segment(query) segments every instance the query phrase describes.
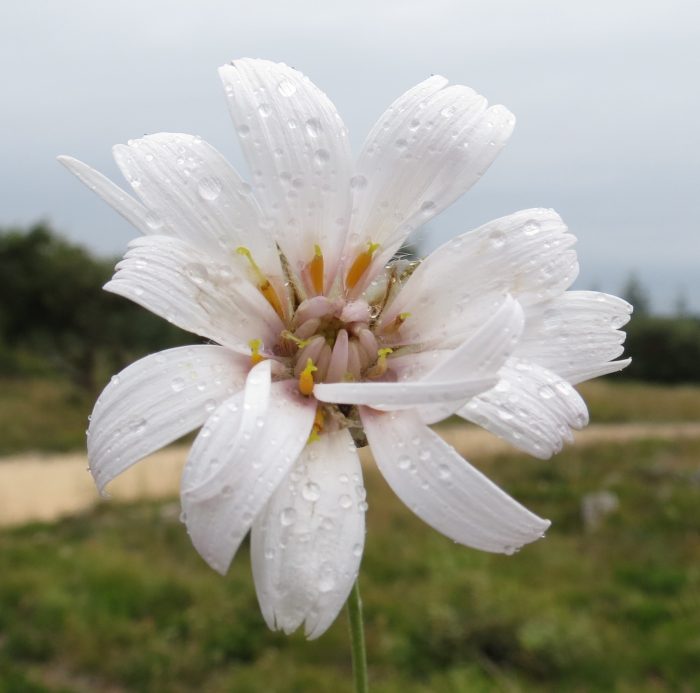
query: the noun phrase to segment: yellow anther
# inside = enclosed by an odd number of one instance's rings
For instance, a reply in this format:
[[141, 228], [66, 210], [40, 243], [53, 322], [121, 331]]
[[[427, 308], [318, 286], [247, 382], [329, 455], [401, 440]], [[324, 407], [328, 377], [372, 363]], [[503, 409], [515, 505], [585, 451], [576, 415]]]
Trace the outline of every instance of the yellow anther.
[[316, 410], [314, 421], [310, 435], [308, 441], [309, 443], [314, 442], [320, 439], [320, 434], [323, 429], [325, 419], [325, 415], [319, 406]]
[[352, 289], [357, 284], [369, 266], [375, 251], [379, 248], [379, 244], [369, 242], [366, 250], [358, 254], [348, 272], [346, 276], [346, 287]]
[[377, 362], [366, 372], [366, 376], [370, 378], [377, 378], [382, 376], [387, 371], [387, 356], [393, 352], [393, 349], [386, 347], [388, 348], [380, 348], [377, 353]]
[[237, 253], [246, 257], [256, 277], [258, 288], [268, 302], [279, 316], [281, 320], [285, 320], [284, 309], [277, 293], [272, 285], [255, 261], [250, 251], [247, 247], [241, 246], [236, 249]]
[[308, 358], [304, 370], [300, 373], [298, 383], [299, 390], [302, 395], [308, 396], [312, 394], [314, 386], [313, 372], [317, 371], [317, 368], [314, 364], [312, 359]]
[[394, 320], [386, 329], [387, 332], [394, 332], [399, 329], [408, 318], [412, 316], [410, 312], [403, 312], [398, 314]]
[[311, 339], [304, 340], [299, 338], [290, 331], [289, 330], [285, 330], [281, 333], [281, 337], [292, 342], [296, 344], [298, 348], [302, 348], [308, 345], [311, 341]]
[[306, 267], [313, 288], [316, 294], [322, 294], [324, 287], [324, 258], [320, 247], [317, 243], [314, 247], [314, 256]]
[[251, 359], [251, 365], [256, 365], [266, 358], [260, 354], [259, 351], [262, 346], [262, 341], [259, 339], [254, 339], [249, 341], [249, 345], [251, 352], [250, 361]]

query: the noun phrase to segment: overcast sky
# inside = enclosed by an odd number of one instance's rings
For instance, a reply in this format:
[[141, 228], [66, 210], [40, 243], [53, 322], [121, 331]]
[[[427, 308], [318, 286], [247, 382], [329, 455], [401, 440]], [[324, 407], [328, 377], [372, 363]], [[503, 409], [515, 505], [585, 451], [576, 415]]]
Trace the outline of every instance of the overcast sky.
[[54, 157], [66, 153], [84, 160], [123, 184], [110, 153], [111, 145], [148, 133], [163, 131], [197, 133], [223, 151], [244, 171], [215, 68], [237, 56], [261, 57], [283, 61], [305, 72], [334, 100], [348, 125], [356, 152], [373, 121], [398, 94], [434, 72], [477, 89], [493, 103], [504, 103], [519, 119], [513, 138], [486, 176], [455, 205], [432, 222], [421, 238], [426, 249], [488, 220], [529, 206], [555, 207], [577, 236], [582, 273], [577, 286], [617, 291], [633, 270], [653, 293], [653, 307], [669, 311], [681, 291], [700, 312], [700, 94], [700, 11], [696, 2], [597, 1], [462, 2], [454, 0], [241, 1], [166, 1], [24, 0], [20, 3], [3, 2], [0, 12], [0, 195], [0, 227], [47, 219], [69, 237], [102, 254], [120, 254], [136, 232], [60, 167]]

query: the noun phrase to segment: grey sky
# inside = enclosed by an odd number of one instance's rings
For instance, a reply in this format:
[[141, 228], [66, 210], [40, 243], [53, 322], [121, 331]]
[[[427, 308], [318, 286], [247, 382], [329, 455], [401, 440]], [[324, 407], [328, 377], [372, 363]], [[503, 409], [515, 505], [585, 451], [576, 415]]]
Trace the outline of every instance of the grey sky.
[[120, 2], [25, 0], [21, 3], [4, 3], [0, 13], [0, 155], [2, 159], [0, 225], [23, 224], [45, 217], [70, 237], [101, 253], [120, 254], [136, 232], [55, 163], [56, 154], [72, 154], [122, 182], [110, 153], [111, 145], [148, 132], [171, 131], [197, 133], [223, 151], [244, 171], [216, 72], [219, 65], [241, 55], [282, 60], [306, 73], [333, 98], [348, 125], [357, 152], [370, 125], [395, 96], [433, 72], [475, 88], [494, 102], [506, 104], [519, 119], [513, 139], [485, 177], [460, 201], [434, 221], [422, 236], [426, 248], [493, 218], [530, 206], [555, 207], [578, 237], [582, 272], [578, 285], [616, 291], [633, 269], [653, 292], [654, 307], [668, 310], [681, 290], [695, 310], [700, 310], [700, 190], [700, 97], [696, 83], [700, 59], [700, 10], [695, 2], [598, 1], [462, 2], [443, 0], [262, 1]]

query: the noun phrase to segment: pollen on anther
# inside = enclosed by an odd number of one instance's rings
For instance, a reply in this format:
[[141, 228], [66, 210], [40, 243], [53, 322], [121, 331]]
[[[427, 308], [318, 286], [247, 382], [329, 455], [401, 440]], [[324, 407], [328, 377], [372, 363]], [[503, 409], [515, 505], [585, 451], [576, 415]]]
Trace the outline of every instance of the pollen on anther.
[[314, 364], [312, 359], [308, 358], [304, 370], [299, 374], [298, 385], [300, 393], [305, 396], [308, 396], [312, 394], [314, 387], [313, 371], [314, 372], [318, 370]]

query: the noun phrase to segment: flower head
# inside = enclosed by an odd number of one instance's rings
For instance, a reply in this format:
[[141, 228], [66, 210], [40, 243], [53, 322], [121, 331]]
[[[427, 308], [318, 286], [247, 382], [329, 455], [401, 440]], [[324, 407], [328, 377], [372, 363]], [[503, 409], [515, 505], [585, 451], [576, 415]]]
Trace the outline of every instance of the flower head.
[[284, 65], [244, 58], [220, 69], [238, 136], [253, 177], [246, 183], [217, 151], [197, 136], [158, 133], [114, 148], [115, 159], [137, 196], [133, 197], [81, 162], [61, 156], [63, 164], [140, 230], [106, 289], [131, 299], [182, 328], [211, 340], [211, 344], [172, 349], [141, 359], [113, 378], [95, 405], [88, 436], [90, 468], [100, 489], [134, 462], [200, 426], [182, 475], [182, 513], [195, 548], [213, 568], [225, 574], [245, 535], [250, 531], [253, 572], [261, 609], [269, 626], [291, 632], [303, 623], [310, 638], [324, 633], [345, 601], [358, 572], [364, 545], [366, 498], [356, 446], [369, 443], [383, 477], [415, 514], [456, 542], [488, 551], [509, 553], [541, 536], [549, 524], [506, 495], [446, 444], [426, 425], [457, 413], [535, 455], [547, 458], [588, 421], [585, 405], [571, 384], [624, 367], [620, 330], [631, 309], [624, 301], [604, 294], [566, 291], [578, 272], [573, 237], [553, 210], [533, 209], [510, 215], [449, 241], [420, 264], [395, 257], [408, 234], [441, 211], [480, 179], [514, 129], [514, 116], [469, 89], [432, 76], [397, 99], [379, 119], [356, 163], [351, 156], [346, 127], [330, 101], [302, 74]]

